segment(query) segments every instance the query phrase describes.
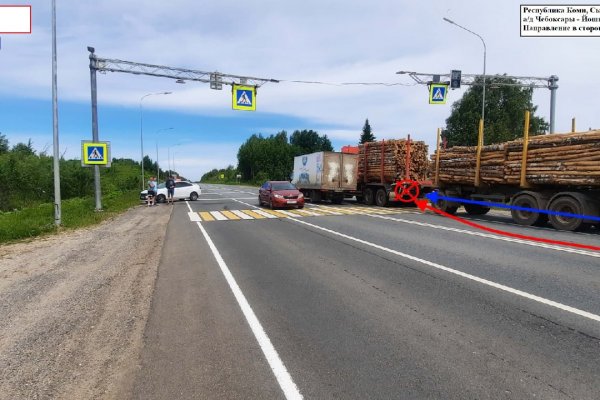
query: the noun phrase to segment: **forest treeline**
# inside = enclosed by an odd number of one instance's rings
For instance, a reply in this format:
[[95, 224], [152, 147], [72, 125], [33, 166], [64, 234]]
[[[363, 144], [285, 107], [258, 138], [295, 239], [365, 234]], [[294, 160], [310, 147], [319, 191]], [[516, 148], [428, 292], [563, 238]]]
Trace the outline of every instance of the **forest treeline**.
[[293, 160], [295, 156], [320, 151], [333, 151], [333, 147], [327, 135], [319, 135], [315, 130], [296, 130], [288, 137], [287, 131], [281, 131], [274, 135], [264, 136], [260, 134], [254, 134], [241, 145], [237, 153], [238, 163], [237, 169], [232, 166], [223, 169], [214, 169], [201, 177], [201, 182], [216, 182], [225, 183], [242, 182], [259, 184], [267, 180], [289, 180], [293, 170]]
[[[0, 211], [6, 212], [35, 206], [44, 203], [52, 203], [54, 199], [54, 186], [53, 157], [43, 152], [38, 153], [34, 150], [31, 140], [27, 143], [18, 143], [11, 147], [5, 136], [0, 133]], [[102, 195], [118, 192], [124, 192], [136, 189], [141, 189], [141, 167], [139, 162], [129, 159], [118, 159], [114, 158], [110, 168], [100, 168]], [[61, 199], [65, 199], [89, 197], [94, 195], [94, 185], [93, 168], [82, 167], [80, 160], [68, 160], [61, 158], [59, 163], [61, 194]], [[143, 161], [147, 177], [158, 173], [156, 164], [147, 155]], [[165, 172], [161, 170], [163, 177]]]

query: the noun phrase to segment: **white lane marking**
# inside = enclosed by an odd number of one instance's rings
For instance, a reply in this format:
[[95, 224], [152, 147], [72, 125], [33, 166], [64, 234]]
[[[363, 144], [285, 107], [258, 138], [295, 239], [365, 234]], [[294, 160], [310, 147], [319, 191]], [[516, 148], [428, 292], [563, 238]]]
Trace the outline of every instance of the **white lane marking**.
[[329, 213], [327, 214], [336, 215], [343, 215], [345, 214], [328, 209], [330, 208], [324, 207], [313, 206], [309, 207], [312, 209], [316, 209], [320, 212]]
[[300, 392], [275, 349], [261, 324], [230, 271], [212, 240], [200, 222], [196, 222], [214, 256], [247, 321], [269, 364], [287, 400], [288, 399], [304, 399]]
[[255, 205], [244, 202], [237, 199], [232, 199], [232, 200], [245, 205], [251, 207], [256, 208], [258, 208], [256, 209], [261, 208]]
[[[220, 197], [218, 198], [198, 198], [197, 201], [214, 201], [231, 200], [237, 200], [233, 198], [226, 198]], [[256, 198], [252, 197], [252, 198], [249, 197], [245, 198], [239, 198], [237, 199], [244, 200], [252, 200]]]
[[291, 217], [300, 217], [303, 215], [296, 214], [293, 212], [292, 212], [285, 210], [277, 210], [277, 212], [278, 212]]
[[273, 219], [274, 218], [278, 218], [277, 216], [270, 214], [262, 210], [252, 210], [258, 214], [265, 216], [267, 218]]
[[190, 219], [190, 221], [195, 222], [201, 221], [201, 219], [198, 213], [190, 211], [189, 213], [188, 211], [188, 215]]
[[226, 217], [218, 211], [210, 211], [209, 213], [217, 220], [221, 221], [228, 220], [228, 218]]
[[536, 247], [540, 247], [564, 252], [577, 254], [600, 258], [600, 252], [589, 251], [580, 249], [570, 248], [563, 246], [530, 241], [522, 239], [506, 237], [488, 233], [467, 230], [420, 222], [399, 218], [377, 215], [367, 215], [367, 216], [415, 225], [465, 234], [475, 236], [483, 237], [491, 239], [517, 243]]
[[600, 322], [600, 315], [598, 315], [582, 310], [547, 299], [482, 278], [423, 259], [367, 241], [354, 237], [326, 228], [294, 218], [288, 218], [287, 220], [306, 225], [347, 239], [353, 241], [417, 262], [442, 270], [485, 285], [489, 286], [553, 307], [593, 320]]
[[254, 218], [246, 214], [239, 210], [231, 210], [234, 214], [245, 220], [253, 220]]
[[[301, 209], [295, 210], [292, 210], [298, 212], [299, 214], [303, 214], [304, 213], [313, 216], [323, 216], [323, 214], [317, 213], [313, 211], [310, 211], [305, 208]], [[279, 209], [278, 211], [280, 211]]]

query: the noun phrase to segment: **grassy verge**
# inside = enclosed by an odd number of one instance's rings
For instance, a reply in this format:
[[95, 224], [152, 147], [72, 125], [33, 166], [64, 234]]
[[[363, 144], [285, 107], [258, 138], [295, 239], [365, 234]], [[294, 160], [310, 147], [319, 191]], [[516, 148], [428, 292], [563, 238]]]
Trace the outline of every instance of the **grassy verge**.
[[73, 229], [93, 225], [116, 215], [139, 203], [139, 190], [126, 192], [103, 195], [102, 202], [103, 212], [95, 212], [95, 198], [78, 198], [62, 201], [61, 208], [61, 216], [62, 224], [61, 228], [57, 228], [54, 223], [54, 213], [53, 204], [45, 204], [13, 212], [0, 213], [0, 244], [56, 232], [62, 228]]

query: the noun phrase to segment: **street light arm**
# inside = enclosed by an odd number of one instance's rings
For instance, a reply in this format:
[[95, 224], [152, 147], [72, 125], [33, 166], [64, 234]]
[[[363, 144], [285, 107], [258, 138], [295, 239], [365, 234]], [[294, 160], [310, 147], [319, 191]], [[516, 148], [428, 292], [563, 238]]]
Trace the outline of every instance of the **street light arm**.
[[480, 35], [457, 23], [449, 19], [444, 17], [443, 20], [460, 28], [478, 37], [482, 42], [484, 49], [484, 55], [486, 52], [486, 45], [484, 39]]
[[483, 45], [484, 50], [483, 65], [483, 73], [482, 106], [481, 118], [484, 122], [485, 118], [485, 106], [486, 72], [486, 58], [487, 48], [484, 40], [482, 36], [455, 22], [447, 18], [443, 17], [443, 20], [460, 28], [478, 37], [481, 41]]

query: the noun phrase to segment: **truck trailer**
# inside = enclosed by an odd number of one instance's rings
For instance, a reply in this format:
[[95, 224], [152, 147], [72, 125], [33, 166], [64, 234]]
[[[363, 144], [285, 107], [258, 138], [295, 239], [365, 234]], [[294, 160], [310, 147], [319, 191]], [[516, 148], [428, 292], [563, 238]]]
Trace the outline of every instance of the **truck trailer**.
[[435, 168], [435, 184], [441, 197], [465, 199], [469, 201], [490, 202], [490, 207], [483, 203], [471, 204], [441, 199], [435, 205], [443, 211], [453, 214], [462, 205], [469, 214], [482, 215], [488, 212], [493, 203], [501, 203], [511, 209], [511, 217], [517, 224], [531, 226], [545, 225], [548, 221], [556, 229], [570, 231], [576, 230], [592, 224], [599, 225], [600, 207], [600, 131], [543, 135], [528, 138], [527, 122], [523, 139], [498, 144], [483, 146], [480, 133], [479, 145], [470, 147], [463, 146], [440, 149], [438, 135], [438, 148], [434, 156]]
[[295, 157], [292, 183], [303, 193], [306, 198], [310, 198], [314, 202], [318, 202], [324, 200], [328, 200], [337, 204], [341, 203], [345, 197], [350, 197], [360, 194], [357, 190], [357, 177], [358, 155], [345, 153], [333, 152], [326, 152], [322, 151]]
[[427, 147], [424, 142], [412, 142], [409, 135], [407, 139], [370, 142], [357, 146], [345, 146], [343, 152], [320, 152], [294, 157], [294, 172], [292, 181], [305, 196], [314, 202], [328, 200], [334, 203], [341, 203], [344, 198], [356, 197], [357, 201], [370, 205], [385, 206], [396, 200], [396, 187], [403, 182], [418, 182], [420, 197], [432, 189], [432, 182], [426, 178], [428, 173]]

